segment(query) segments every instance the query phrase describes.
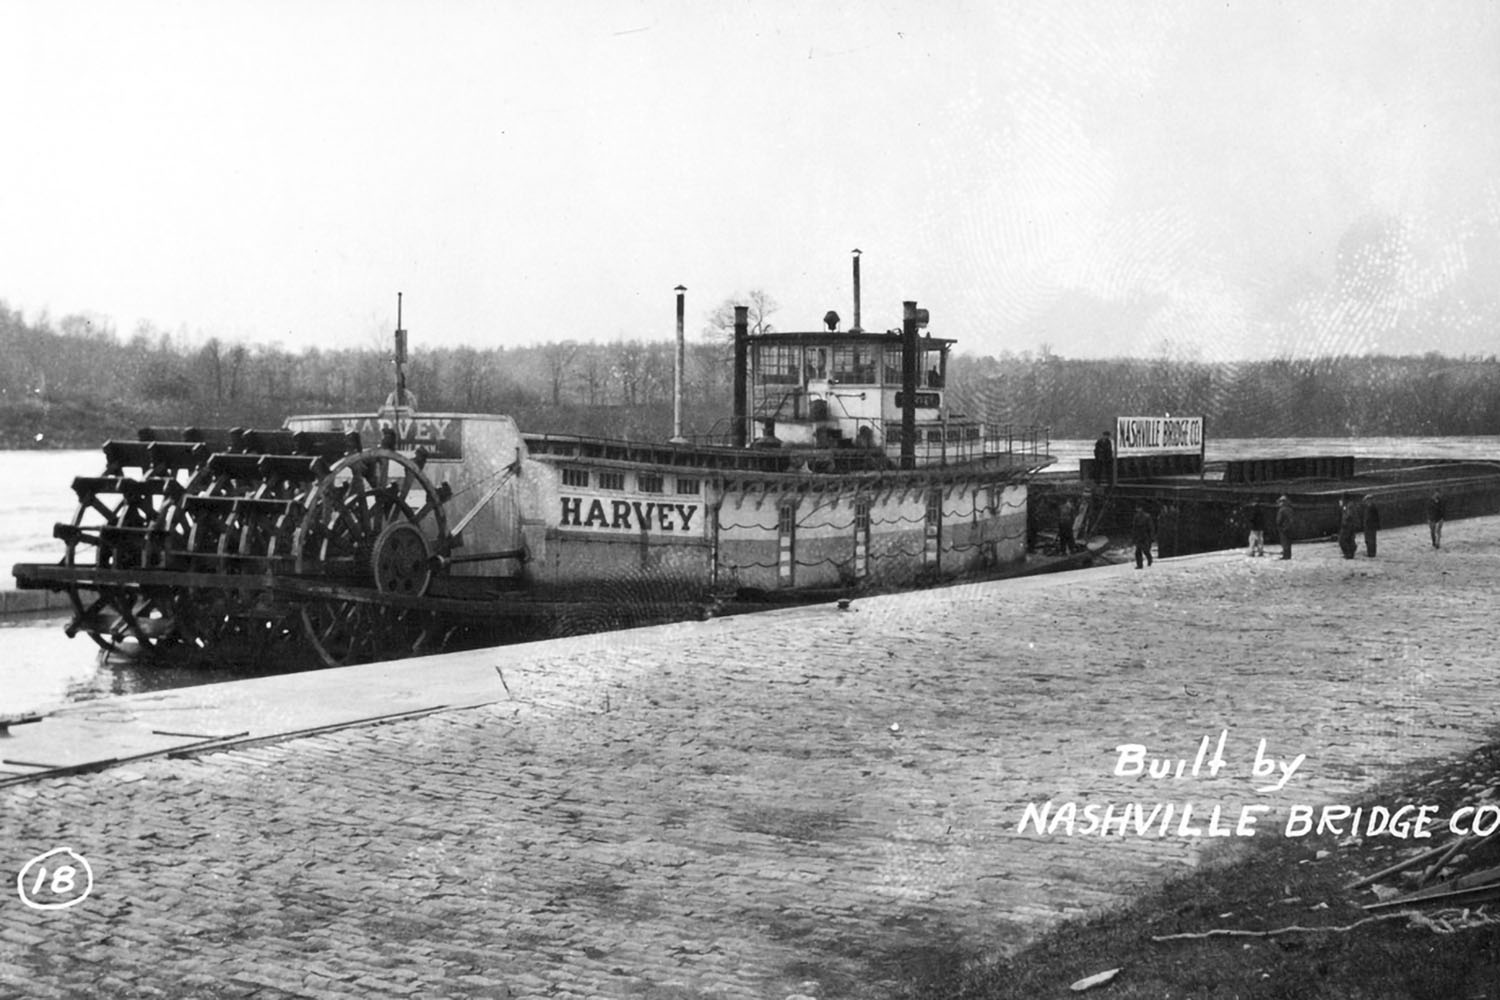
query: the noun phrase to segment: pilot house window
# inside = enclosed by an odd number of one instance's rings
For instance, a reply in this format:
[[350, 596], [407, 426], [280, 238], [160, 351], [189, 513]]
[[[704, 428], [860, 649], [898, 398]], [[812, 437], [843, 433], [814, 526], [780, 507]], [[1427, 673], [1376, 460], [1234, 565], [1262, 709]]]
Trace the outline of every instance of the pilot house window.
[[579, 487], [589, 487], [589, 470], [564, 467], [562, 471], [562, 482], [564, 486]]
[[874, 349], [864, 346], [840, 346], [833, 349], [832, 379], [842, 383], [863, 384], [876, 383]]
[[756, 348], [755, 367], [757, 381], [763, 384], [800, 384], [798, 369], [800, 351], [795, 346], [763, 344]]
[[884, 362], [883, 383], [889, 385], [899, 385], [902, 381], [902, 353], [899, 348], [891, 349], [884, 350]]

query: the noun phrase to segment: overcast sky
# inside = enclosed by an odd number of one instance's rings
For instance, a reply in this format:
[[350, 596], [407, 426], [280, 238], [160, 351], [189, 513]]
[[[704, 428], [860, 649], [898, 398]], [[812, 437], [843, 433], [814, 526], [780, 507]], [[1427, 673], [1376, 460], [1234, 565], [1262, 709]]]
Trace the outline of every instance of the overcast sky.
[[0, 299], [29, 319], [93, 313], [127, 336], [141, 320], [195, 338], [365, 347], [388, 338], [400, 290], [413, 344], [513, 345], [558, 339], [671, 338], [677, 285], [686, 285], [690, 336], [725, 298], [762, 288], [782, 306], [771, 320], [783, 329], [814, 329], [828, 308], [851, 315], [850, 250], [862, 248], [863, 326], [895, 327], [905, 298], [931, 309], [933, 331], [979, 353], [1049, 349], [1068, 357], [1181, 354], [1211, 360], [1319, 353], [1497, 352], [1500, 338], [1500, 7], [1494, 0], [1300, 0], [1296, 2], [968, 2], [629, 0], [54, 2], [1, 1]]

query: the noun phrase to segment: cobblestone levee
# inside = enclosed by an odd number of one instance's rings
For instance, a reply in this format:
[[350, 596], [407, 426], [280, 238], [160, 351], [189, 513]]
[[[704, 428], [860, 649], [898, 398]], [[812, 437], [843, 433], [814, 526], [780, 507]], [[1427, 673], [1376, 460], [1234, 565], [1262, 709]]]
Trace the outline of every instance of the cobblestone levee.
[[[1495, 607], [1500, 606], [1500, 521], [1450, 523], [1448, 549], [1432, 551], [1421, 528], [1386, 532], [1379, 560], [1342, 561], [1333, 545], [1299, 546], [1292, 562], [1233, 553], [861, 600], [848, 612], [825, 606], [474, 653], [499, 667], [491, 705], [188, 759], [154, 759], [102, 772], [0, 789], [0, 856], [12, 872], [0, 910], [0, 995], [20, 997], [420, 997], [823, 998], [888, 996], [903, 965], [968, 950], [1012, 951], [1063, 917], [1116, 902], [1199, 861], [1209, 838], [1182, 834], [1106, 836], [1016, 830], [1028, 802], [1194, 802], [1196, 815], [1221, 804], [1228, 824], [1245, 802], [1271, 806], [1256, 828], [1273, 837], [1292, 803], [1342, 802], [1405, 763], [1460, 753], [1493, 735]], [[65, 845], [90, 861], [95, 888], [78, 906], [47, 912], [22, 905], [16, 880], [30, 857]], [[1116, 776], [1117, 745], [1135, 743], [1190, 770], [1202, 739], [1227, 731], [1220, 773], [1170, 778]], [[1306, 759], [1279, 792], [1262, 794], [1249, 769], [1263, 738], [1268, 756]]]

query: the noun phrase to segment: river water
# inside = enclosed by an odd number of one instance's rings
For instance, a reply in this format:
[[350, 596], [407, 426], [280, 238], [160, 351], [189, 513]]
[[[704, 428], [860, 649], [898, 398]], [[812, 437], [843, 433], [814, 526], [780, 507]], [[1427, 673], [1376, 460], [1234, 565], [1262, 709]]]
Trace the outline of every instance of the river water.
[[[94, 644], [83, 636], [67, 641], [62, 632], [63, 618], [55, 617], [0, 623], [0, 715], [46, 710], [50, 706], [109, 695], [203, 683], [266, 672], [265, 667], [230, 669], [139, 667], [132, 664], [102, 661]], [[19, 562], [51, 563], [60, 560], [63, 546], [51, 536], [54, 523], [70, 521], [78, 502], [70, 486], [75, 476], [101, 474], [104, 462], [100, 451], [0, 451], [0, 466], [5, 482], [0, 518], [0, 590], [14, 586], [9, 568]], [[1405, 458], [1468, 459], [1500, 462], [1500, 436], [1479, 437], [1368, 438], [1210, 439], [1205, 452], [1209, 462], [1254, 458], [1351, 455], [1361, 458]], [[1050, 450], [1057, 460], [1048, 471], [1077, 473], [1080, 458], [1092, 458], [1094, 440], [1052, 440]]]

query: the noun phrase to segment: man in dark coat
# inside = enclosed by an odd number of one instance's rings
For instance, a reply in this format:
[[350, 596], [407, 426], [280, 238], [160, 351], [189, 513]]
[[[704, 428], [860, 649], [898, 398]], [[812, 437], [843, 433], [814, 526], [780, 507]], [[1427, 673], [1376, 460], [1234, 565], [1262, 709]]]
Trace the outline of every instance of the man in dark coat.
[[1292, 540], [1291, 536], [1293, 525], [1293, 512], [1289, 497], [1282, 495], [1278, 500], [1275, 522], [1282, 549], [1282, 560], [1291, 560]]
[[1252, 501], [1248, 510], [1247, 517], [1249, 533], [1247, 555], [1258, 557], [1264, 555], [1265, 511], [1260, 501]]
[[1379, 512], [1372, 496], [1368, 495], [1364, 498], [1363, 528], [1365, 548], [1367, 557], [1375, 559], [1377, 552], [1377, 535], [1380, 525]]
[[1432, 545], [1434, 549], [1440, 549], [1442, 531], [1445, 518], [1445, 503], [1441, 492], [1435, 491], [1429, 499], [1427, 507], [1428, 522]]
[[1074, 536], [1074, 530], [1073, 526], [1075, 514], [1073, 503], [1070, 498], [1064, 497], [1059, 504], [1057, 515], [1058, 519], [1058, 527], [1059, 549], [1063, 555], [1071, 554], [1077, 547]]
[[1143, 568], [1143, 560], [1145, 565], [1151, 565], [1153, 561], [1150, 549], [1154, 533], [1152, 520], [1149, 515], [1139, 503], [1136, 507], [1132, 522], [1132, 536], [1135, 547], [1135, 561], [1137, 570]]
[[1109, 431], [1104, 431], [1096, 442], [1094, 450], [1094, 464], [1093, 475], [1096, 482], [1101, 483], [1113, 483], [1113, 461], [1114, 453]]
[[1340, 502], [1340, 520], [1338, 534], [1338, 544], [1344, 559], [1353, 559], [1357, 551], [1356, 535], [1360, 527], [1361, 519], [1359, 510], [1347, 494]]

